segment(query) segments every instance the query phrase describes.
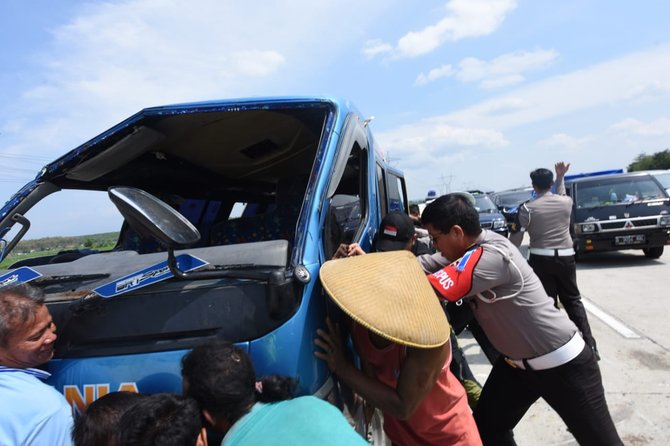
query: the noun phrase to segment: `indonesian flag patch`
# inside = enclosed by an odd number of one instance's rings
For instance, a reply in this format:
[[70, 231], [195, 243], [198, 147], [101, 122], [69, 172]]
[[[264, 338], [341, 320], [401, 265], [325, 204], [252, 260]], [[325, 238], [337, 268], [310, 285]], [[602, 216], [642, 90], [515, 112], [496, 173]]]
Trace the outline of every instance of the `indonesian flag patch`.
[[383, 232], [386, 235], [392, 237], [396, 237], [398, 232], [397, 228], [393, 226], [385, 226]]
[[483, 252], [483, 248], [480, 246], [466, 252], [463, 257], [440, 270], [428, 276], [430, 283], [439, 293], [444, 298], [449, 301], [455, 302], [468, 295], [472, 288], [472, 280], [475, 268]]

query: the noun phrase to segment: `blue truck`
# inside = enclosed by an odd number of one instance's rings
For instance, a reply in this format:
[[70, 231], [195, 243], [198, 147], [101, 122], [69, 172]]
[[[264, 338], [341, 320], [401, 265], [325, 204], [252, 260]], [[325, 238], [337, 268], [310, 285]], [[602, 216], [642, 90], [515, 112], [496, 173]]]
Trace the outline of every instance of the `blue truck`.
[[[213, 101], [146, 108], [48, 164], [0, 209], [0, 231], [3, 259], [14, 252], [33, 226], [49, 227], [56, 219], [70, 217], [82, 225], [95, 218], [118, 222], [118, 240], [112, 249], [79, 248], [17, 261], [0, 273], [0, 283], [28, 282], [44, 290], [59, 333], [54, 358], [47, 366], [52, 375], [50, 383], [63, 393], [78, 413], [95, 399], [113, 390], [181, 393], [180, 358], [195, 345], [213, 339], [230, 340], [250, 353], [259, 375], [280, 374], [299, 378], [299, 392], [337, 400], [337, 388], [325, 364], [313, 357], [315, 332], [334, 311], [318, 281], [319, 267], [330, 258], [340, 243], [358, 242], [369, 250], [381, 218], [391, 210], [408, 211], [404, 174], [386, 163], [365, 120], [349, 102], [329, 97], [287, 97]], [[131, 192], [158, 200], [195, 229], [197, 234], [171, 244], [160, 232], [172, 228], [170, 221], [148, 223], [138, 216], [152, 215], [146, 201], [120, 200]]]

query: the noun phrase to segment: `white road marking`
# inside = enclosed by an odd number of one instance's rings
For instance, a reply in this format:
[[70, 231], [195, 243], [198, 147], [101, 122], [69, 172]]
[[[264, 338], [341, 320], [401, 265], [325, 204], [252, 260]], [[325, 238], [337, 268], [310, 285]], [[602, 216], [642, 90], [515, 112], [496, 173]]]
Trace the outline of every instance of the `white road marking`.
[[632, 339], [636, 339], [641, 338], [641, 336], [625, 325], [613, 317], [584, 298], [582, 296], [582, 301], [584, 306], [587, 311], [596, 317], [625, 338]]

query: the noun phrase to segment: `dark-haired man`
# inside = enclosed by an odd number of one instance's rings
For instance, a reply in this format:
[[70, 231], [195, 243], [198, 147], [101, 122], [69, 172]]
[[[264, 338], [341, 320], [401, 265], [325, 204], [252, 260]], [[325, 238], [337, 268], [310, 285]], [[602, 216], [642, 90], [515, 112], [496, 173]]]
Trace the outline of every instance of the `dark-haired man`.
[[121, 416], [118, 431], [119, 445], [128, 446], [148, 446], [152, 445], [173, 446], [207, 446], [206, 430], [202, 425], [200, 409], [195, 399], [165, 393], [146, 396], [140, 399]]
[[48, 372], [35, 368], [51, 360], [53, 354], [56, 337], [56, 327], [46, 306], [44, 295], [39, 289], [24, 284], [0, 289], [0, 421], [0, 445], [72, 445], [71, 434], [73, 420], [71, 408], [63, 396], [52, 387], [40, 381], [50, 377]]
[[[528, 262], [542, 283], [547, 294], [554, 299], [554, 305], [558, 306], [557, 298], [568, 315], [580, 331], [586, 343], [592, 348], [597, 359], [600, 359], [576, 281], [576, 267], [572, 239], [570, 233], [570, 223], [572, 208], [572, 199], [567, 195], [563, 177], [571, 165], [559, 161], [555, 164], [556, 180], [556, 193], [551, 193], [551, 188], [554, 183], [553, 173], [549, 169], [541, 168], [532, 171], [530, 175], [536, 198], [522, 205], [517, 215], [520, 230], [528, 233], [530, 239]], [[519, 247], [523, 237], [512, 236], [511, 240]]]
[[104, 395], [97, 399], [87, 406], [83, 414], [76, 419], [72, 435], [74, 446], [119, 446], [117, 435], [119, 431], [119, 422], [124, 413], [134, 406], [138, 401], [144, 397], [142, 394], [126, 391], [116, 391]]
[[459, 259], [428, 277], [436, 290], [448, 301], [466, 300], [487, 336], [502, 355], [495, 363], [487, 379], [474, 415], [484, 444], [515, 445], [511, 431], [534, 402], [541, 397], [559, 414], [580, 444], [611, 446], [622, 444], [607, 407], [600, 371], [592, 350], [585, 343], [573, 322], [554, 306], [536, 275], [515, 246], [507, 239], [495, 233], [480, 228], [478, 213], [471, 204], [460, 196], [446, 195], [428, 205], [421, 217], [436, 247], [446, 259]]
[[213, 341], [197, 346], [182, 358], [183, 394], [198, 403], [203, 420], [216, 432], [224, 436], [221, 445], [226, 446], [253, 445], [281, 445], [304, 446], [309, 445], [338, 446], [346, 445], [357, 446], [368, 444], [353, 428], [340, 410], [330, 403], [312, 395], [293, 398], [297, 383], [295, 379], [287, 376], [271, 375], [258, 379], [251, 357], [243, 350], [226, 341]]

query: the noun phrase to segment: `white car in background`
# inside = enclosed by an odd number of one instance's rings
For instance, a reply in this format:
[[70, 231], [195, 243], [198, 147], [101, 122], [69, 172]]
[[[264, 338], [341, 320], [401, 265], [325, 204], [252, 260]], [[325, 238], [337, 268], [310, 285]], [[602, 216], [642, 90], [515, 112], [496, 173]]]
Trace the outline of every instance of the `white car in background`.
[[666, 170], [650, 170], [645, 172], [652, 174], [662, 185], [670, 196], [670, 169]]

